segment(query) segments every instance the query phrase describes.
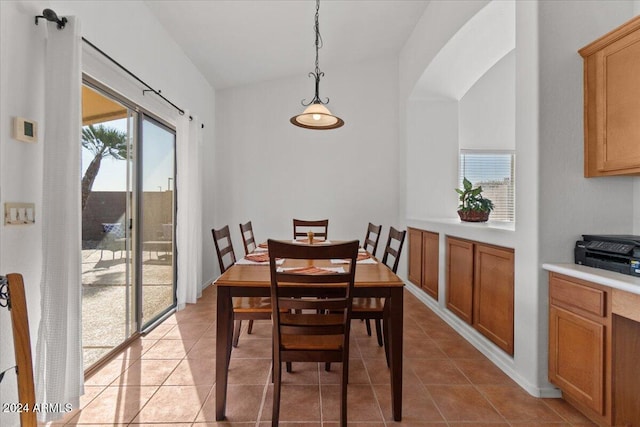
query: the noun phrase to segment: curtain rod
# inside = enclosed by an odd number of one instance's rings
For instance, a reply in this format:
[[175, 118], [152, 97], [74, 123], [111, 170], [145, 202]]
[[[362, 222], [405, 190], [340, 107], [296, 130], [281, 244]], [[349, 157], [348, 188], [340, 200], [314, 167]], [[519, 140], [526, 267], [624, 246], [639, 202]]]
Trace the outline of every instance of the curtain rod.
[[[82, 37], [82, 41], [86, 43], [125, 72], [147, 88], [147, 90], [143, 90], [143, 96], [146, 92], [151, 91], [173, 107], [178, 111], [180, 115], [184, 115], [185, 111], [162, 95], [160, 90], [155, 90], [149, 85], [121, 64], [113, 58], [84, 37]], [[59, 18], [53, 10], [49, 9], [44, 9], [42, 15], [35, 16], [35, 25], [38, 25], [39, 19], [43, 18], [48, 21], [57, 23], [57, 28], [60, 30], [64, 29], [68, 21], [66, 17]], [[188, 120], [192, 121], [193, 117], [190, 115]], [[205, 124], [200, 124], [203, 129]]]
[[[82, 37], [82, 41], [86, 43], [110, 61], [136, 80], [143, 85], [149, 89], [143, 90], [143, 94], [149, 91], [151, 91], [173, 107], [182, 115], [184, 115], [184, 110], [179, 107], [168, 99], [162, 95], [160, 90], [155, 90], [149, 85], [105, 52], [94, 44], [84, 37]], [[189, 120], [193, 120], [193, 116], [189, 116]], [[204, 124], [201, 126], [204, 127]]]

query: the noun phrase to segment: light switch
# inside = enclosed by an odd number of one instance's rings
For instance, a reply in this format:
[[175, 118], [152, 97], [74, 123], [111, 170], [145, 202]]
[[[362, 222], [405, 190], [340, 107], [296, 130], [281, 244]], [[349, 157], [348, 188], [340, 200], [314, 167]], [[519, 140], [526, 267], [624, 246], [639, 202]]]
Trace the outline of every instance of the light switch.
[[35, 223], [35, 203], [5, 203], [5, 225], [20, 225], [31, 224]]

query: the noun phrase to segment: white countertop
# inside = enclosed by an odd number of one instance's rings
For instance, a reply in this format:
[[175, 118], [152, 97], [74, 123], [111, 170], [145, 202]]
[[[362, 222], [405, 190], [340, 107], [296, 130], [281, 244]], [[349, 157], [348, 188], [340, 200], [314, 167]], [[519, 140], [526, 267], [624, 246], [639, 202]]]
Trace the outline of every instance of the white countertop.
[[636, 294], [640, 294], [640, 277], [632, 276], [610, 271], [581, 265], [566, 263], [545, 263], [542, 267], [546, 270], [566, 275], [572, 277], [588, 281], [605, 286]]
[[515, 248], [515, 227], [514, 223], [499, 221], [490, 221], [483, 223], [463, 222], [458, 218], [407, 218], [406, 226], [427, 231], [435, 232], [446, 235], [507, 247]]

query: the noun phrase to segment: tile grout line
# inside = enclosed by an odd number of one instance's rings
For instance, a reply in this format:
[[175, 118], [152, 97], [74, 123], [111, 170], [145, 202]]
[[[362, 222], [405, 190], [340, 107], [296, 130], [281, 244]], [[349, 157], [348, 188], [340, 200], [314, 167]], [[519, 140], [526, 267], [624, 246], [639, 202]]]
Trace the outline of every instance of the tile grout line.
[[273, 360], [270, 365], [270, 372], [267, 376], [263, 390], [263, 392], [260, 407], [257, 416], [255, 427], [259, 427], [266, 401], [266, 396], [267, 396], [270, 379], [273, 374]]
[[[374, 387], [371, 377], [367, 368], [359, 341], [355, 340], [356, 345], [358, 348], [359, 355], [368, 380], [368, 383], [374, 396], [378, 410], [382, 420], [382, 422], [385, 427], [387, 426], [387, 422], [383, 411], [377, 394]], [[404, 366], [403, 369], [404, 371]], [[404, 377], [404, 372], [403, 375]]]

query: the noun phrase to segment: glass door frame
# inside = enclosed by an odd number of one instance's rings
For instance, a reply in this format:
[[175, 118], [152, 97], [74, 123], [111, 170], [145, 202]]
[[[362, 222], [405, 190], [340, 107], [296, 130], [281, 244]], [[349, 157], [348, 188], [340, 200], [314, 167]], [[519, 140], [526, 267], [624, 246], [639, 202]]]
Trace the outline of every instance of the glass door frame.
[[[133, 280], [130, 286], [134, 287], [132, 294], [134, 300], [129, 302], [128, 309], [134, 310], [134, 313], [128, 312], [127, 327], [130, 333], [128, 337], [94, 365], [96, 367], [100, 366], [101, 362], [119, 351], [137, 336], [148, 332], [176, 310], [177, 302], [177, 249], [176, 245], [177, 193], [177, 132], [176, 127], [85, 73], [82, 73], [82, 84], [110, 98], [129, 109], [129, 119], [133, 127], [131, 138], [133, 164], [128, 166], [132, 184], [126, 191], [133, 193], [127, 197], [127, 203], [129, 210], [129, 225], [126, 231], [130, 237], [130, 243], [131, 271], [128, 276]], [[149, 120], [173, 134], [174, 138], [173, 183], [173, 219], [172, 246], [173, 253], [172, 270], [172, 304], [145, 324], [142, 323], [142, 264], [143, 260], [141, 227], [142, 223], [141, 211], [142, 189], [142, 181], [139, 177], [142, 166], [141, 149], [144, 142], [142, 136], [142, 126], [143, 120]], [[93, 366], [87, 370], [93, 370]]]
[[145, 323], [143, 319], [143, 273], [142, 269], [143, 255], [143, 240], [142, 236], [143, 224], [143, 205], [142, 201], [144, 180], [135, 176], [134, 181], [137, 195], [133, 198], [135, 202], [134, 213], [134, 229], [139, 231], [133, 241], [136, 253], [139, 258], [135, 261], [136, 266], [134, 273], [136, 304], [136, 322], [139, 327], [138, 332], [143, 333], [148, 332], [164, 320], [169, 315], [174, 312], [177, 305], [177, 259], [176, 238], [177, 198], [177, 133], [175, 127], [147, 111], [141, 108], [138, 114], [135, 151], [135, 169], [137, 174], [143, 173], [143, 146], [145, 142], [143, 136], [143, 124], [145, 120], [149, 121], [161, 128], [173, 134], [173, 148], [174, 152], [173, 161], [173, 176], [172, 225], [172, 259], [173, 273], [172, 304]]

